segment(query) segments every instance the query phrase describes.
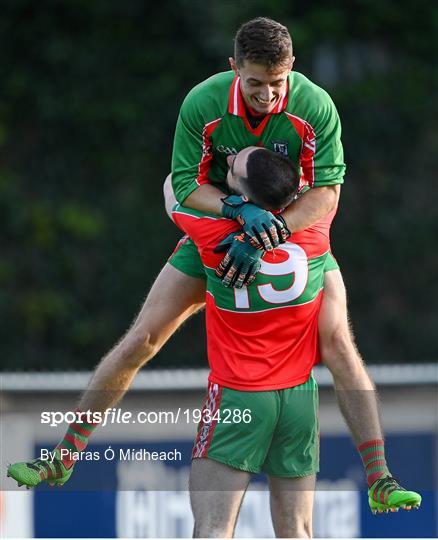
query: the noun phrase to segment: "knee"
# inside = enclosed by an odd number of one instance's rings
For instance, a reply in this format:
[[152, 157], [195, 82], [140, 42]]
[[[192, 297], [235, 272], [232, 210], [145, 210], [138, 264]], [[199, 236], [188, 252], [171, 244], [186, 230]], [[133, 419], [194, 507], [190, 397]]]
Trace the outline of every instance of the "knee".
[[330, 329], [320, 332], [319, 338], [320, 350], [324, 362], [331, 362], [337, 359], [344, 359], [348, 357], [353, 344], [352, 337], [348, 329], [343, 325], [339, 325]]
[[355, 345], [353, 335], [348, 327], [344, 329], [335, 329], [330, 335], [326, 335], [324, 340], [320, 340], [320, 346], [321, 358], [323, 362], [329, 370], [334, 380], [336, 390], [360, 390], [375, 391], [375, 386]]
[[126, 336], [123, 341], [123, 345], [125, 361], [129, 363], [136, 368], [140, 368], [151, 359], [153, 358], [160, 348], [158, 341], [153, 335], [141, 329], [133, 328]]

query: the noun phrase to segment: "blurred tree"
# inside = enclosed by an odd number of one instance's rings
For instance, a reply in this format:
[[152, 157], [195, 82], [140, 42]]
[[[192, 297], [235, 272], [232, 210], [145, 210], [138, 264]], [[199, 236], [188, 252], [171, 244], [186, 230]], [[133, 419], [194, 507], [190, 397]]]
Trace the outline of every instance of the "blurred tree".
[[[2, 369], [90, 369], [126, 329], [180, 234], [163, 213], [161, 187], [169, 168], [174, 127], [182, 98], [193, 85], [215, 72], [226, 69], [234, 32], [243, 21], [260, 14], [276, 18], [290, 27], [297, 58], [296, 68], [329, 90], [337, 103], [343, 123], [348, 172], [333, 237], [334, 252], [340, 261], [349, 290], [351, 312], [360, 348], [369, 361], [429, 361], [438, 347], [434, 314], [437, 292], [438, 257], [433, 247], [438, 235], [435, 205], [437, 183], [432, 181], [436, 166], [436, 45], [438, 17], [436, 5], [428, 0], [383, 2], [375, 0], [298, 3], [282, 0], [255, 0], [244, 4], [183, 0], [148, 3], [138, 0], [116, 1], [54, 0], [3, 0], [0, 22], [0, 223], [1, 229], [0, 294]], [[198, 316], [167, 346], [154, 366], [205, 365], [202, 317]]]

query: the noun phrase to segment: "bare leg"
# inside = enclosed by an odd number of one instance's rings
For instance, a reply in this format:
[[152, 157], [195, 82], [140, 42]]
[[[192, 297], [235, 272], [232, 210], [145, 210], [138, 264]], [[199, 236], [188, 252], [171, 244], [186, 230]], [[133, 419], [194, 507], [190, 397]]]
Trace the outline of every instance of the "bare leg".
[[275, 533], [277, 538], [312, 538], [312, 523], [313, 507], [315, 484], [315, 475], [297, 478], [283, 478], [269, 477], [271, 514]]
[[320, 346], [323, 361], [332, 374], [337, 398], [340, 409], [349, 428], [356, 445], [369, 440], [383, 439], [382, 429], [380, 423], [378, 398], [375, 387], [368, 374], [354, 342], [348, 321], [345, 287], [339, 269], [325, 273], [324, 294], [318, 322]]
[[194, 538], [231, 538], [233, 535], [240, 507], [251, 476], [250, 473], [238, 470], [216, 461], [202, 458], [193, 460], [191, 469], [189, 486], [192, 511], [195, 519]]
[[168, 339], [187, 318], [203, 306], [205, 294], [205, 280], [193, 278], [166, 264], [156, 279], [138, 316], [129, 330], [119, 343], [102, 359], [95, 372], [87, 389], [80, 400], [79, 410], [103, 411], [115, 405], [125, 394], [139, 369], [156, 354]]

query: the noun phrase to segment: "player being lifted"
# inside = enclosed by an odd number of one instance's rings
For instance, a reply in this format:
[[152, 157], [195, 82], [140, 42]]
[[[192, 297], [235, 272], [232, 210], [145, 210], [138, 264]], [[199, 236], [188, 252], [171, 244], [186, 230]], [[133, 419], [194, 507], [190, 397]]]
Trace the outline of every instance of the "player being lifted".
[[[239, 220], [254, 245], [267, 251], [276, 246], [287, 227], [295, 233], [316, 223], [336, 209], [345, 167], [340, 140], [340, 124], [334, 105], [326, 93], [299, 73], [291, 71], [294, 60], [290, 35], [285, 27], [271, 19], [259, 18], [242, 25], [235, 38], [235, 59], [230, 59], [232, 71], [216, 75], [191, 90], [182, 107], [176, 131], [172, 170], [173, 187], [177, 198], [185, 207]], [[324, 293], [318, 322], [320, 347], [323, 360], [333, 375], [338, 402], [363, 460], [369, 487], [369, 502], [372, 510], [398, 508], [405, 492], [390, 475], [386, 464], [383, 438], [374, 386], [364, 367], [349, 330], [344, 286], [338, 268], [325, 274]], [[126, 335], [100, 363], [79, 405], [80, 410], [102, 411], [113, 405], [123, 396], [140, 367], [154, 355], [181, 323], [203, 304], [205, 295], [205, 273], [194, 244], [188, 241], [182, 244], [158, 277], [137, 319]], [[301, 167], [301, 184], [310, 188], [281, 214], [281, 225], [273, 226], [272, 214], [253, 204], [222, 200], [227, 166], [226, 158], [251, 145], [262, 146], [282, 153]], [[62, 483], [70, 476], [72, 463], [58, 463], [54, 468], [38, 460], [29, 464], [17, 464], [9, 467], [9, 473], [20, 482], [32, 485], [46, 479]], [[252, 276], [234, 276], [253, 248], [252, 257], [258, 257], [256, 249], [235, 239], [221, 270], [226, 284], [240, 286]], [[82, 431], [73, 424], [62, 444], [83, 450], [94, 426]]]

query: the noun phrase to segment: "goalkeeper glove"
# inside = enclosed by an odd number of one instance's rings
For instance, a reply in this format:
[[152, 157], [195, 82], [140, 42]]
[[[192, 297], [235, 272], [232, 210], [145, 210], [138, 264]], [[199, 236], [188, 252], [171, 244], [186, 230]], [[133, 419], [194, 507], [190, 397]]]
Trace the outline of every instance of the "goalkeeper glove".
[[216, 275], [221, 278], [224, 286], [229, 287], [240, 288], [250, 285], [254, 280], [261, 266], [261, 259], [263, 255], [263, 251], [254, 247], [250, 242], [248, 237], [243, 233], [238, 233], [234, 232], [227, 236], [214, 250], [215, 254], [228, 250], [225, 256], [216, 269]]
[[252, 245], [256, 248], [268, 251], [277, 247], [280, 243], [284, 243], [291, 234], [283, 218], [275, 216], [270, 212], [262, 209], [255, 205], [246, 201], [246, 197], [235, 195], [229, 195], [223, 199], [222, 215], [227, 218], [237, 220], [248, 236]]

